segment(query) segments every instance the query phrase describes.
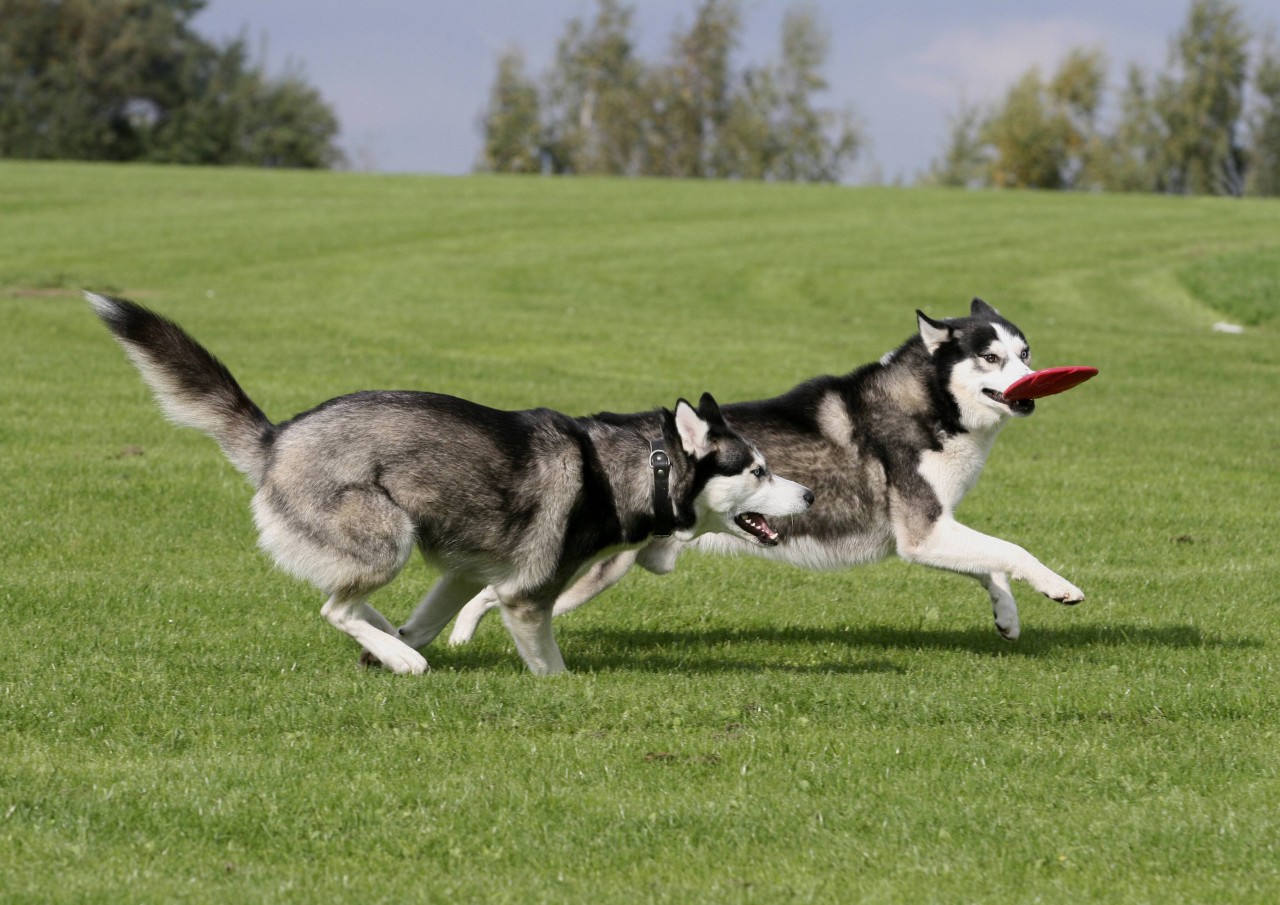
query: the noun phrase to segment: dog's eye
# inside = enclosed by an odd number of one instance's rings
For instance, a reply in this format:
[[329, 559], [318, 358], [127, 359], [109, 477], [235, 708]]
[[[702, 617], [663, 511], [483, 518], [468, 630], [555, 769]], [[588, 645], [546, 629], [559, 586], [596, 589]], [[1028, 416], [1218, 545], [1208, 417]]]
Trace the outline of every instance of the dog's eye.
[[1000, 360], [999, 356], [993, 353], [988, 353], [981, 356], [985, 361], [990, 364], [997, 364]]
[[1024, 349], [1020, 354], [1020, 358], [1024, 361], [1029, 360], [1029, 349]]
[[767, 475], [767, 470], [764, 465], [759, 465], [752, 469], [751, 474], [757, 478], [762, 479]]

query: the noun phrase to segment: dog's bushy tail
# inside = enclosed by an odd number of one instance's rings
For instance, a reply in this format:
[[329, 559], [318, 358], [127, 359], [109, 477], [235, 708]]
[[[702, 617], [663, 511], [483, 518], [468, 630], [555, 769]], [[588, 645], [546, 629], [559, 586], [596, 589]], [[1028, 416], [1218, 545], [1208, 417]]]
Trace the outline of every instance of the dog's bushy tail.
[[251, 478], [255, 485], [260, 484], [275, 428], [258, 406], [250, 399], [223, 364], [174, 322], [128, 300], [86, 292], [86, 298], [126, 351], [157, 398], [166, 415], [175, 422], [201, 430], [213, 437], [233, 464]]

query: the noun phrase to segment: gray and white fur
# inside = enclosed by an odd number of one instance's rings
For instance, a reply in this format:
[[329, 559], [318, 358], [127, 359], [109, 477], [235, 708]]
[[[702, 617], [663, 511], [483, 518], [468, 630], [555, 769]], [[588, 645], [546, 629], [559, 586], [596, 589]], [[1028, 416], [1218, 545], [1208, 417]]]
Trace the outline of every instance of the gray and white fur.
[[[621, 579], [635, 562], [659, 574], [672, 570], [679, 552], [686, 547], [727, 554], [749, 553], [811, 569], [835, 569], [878, 561], [896, 552], [904, 560], [973, 576], [990, 595], [997, 632], [1009, 641], [1018, 638], [1021, 625], [1009, 578], [1022, 580], [1052, 599], [1068, 605], [1083, 601], [1084, 593], [1016, 544], [973, 530], [956, 520], [955, 508], [977, 481], [997, 435], [1010, 418], [1031, 415], [1035, 402], [1004, 400], [1003, 391], [1029, 371], [1030, 347], [1022, 331], [981, 299], [974, 299], [968, 317], [935, 320], [917, 311], [917, 333], [881, 359], [843, 376], [820, 376], [772, 399], [723, 406], [726, 422], [753, 438], [773, 466], [814, 489], [818, 500], [809, 511], [777, 523], [783, 539], [775, 546], [749, 546], [728, 535], [707, 534], [693, 541], [659, 540], [600, 562], [556, 601], [555, 614], [580, 606]], [[488, 588], [462, 609], [449, 642], [465, 644], [496, 599]]]
[[[420, 652], [467, 601], [489, 586], [524, 661], [535, 674], [561, 673], [565, 665], [552, 633], [551, 608], [562, 591], [599, 561], [646, 544], [657, 524], [650, 440], [661, 439], [670, 458], [669, 500], [672, 539], [687, 543], [706, 531], [726, 532], [763, 546], [779, 540], [766, 519], [804, 512], [814, 500], [808, 488], [772, 474], [757, 449], [726, 425], [712, 396], [704, 394], [697, 409], [682, 399], [672, 411], [576, 418], [546, 409], [504, 412], [448, 395], [405, 391], [362, 392], [335, 398], [280, 424], [272, 423], [218, 360], [173, 322], [129, 301], [90, 293], [85, 296], [130, 356], [171, 420], [208, 432], [257, 489], [251, 507], [263, 547], [283, 570], [313, 583], [329, 597], [321, 612], [329, 622], [364, 646], [366, 659], [400, 673], [422, 673], [428, 664]], [[416, 548], [444, 573], [399, 630], [369, 604], [369, 596], [399, 574]]]

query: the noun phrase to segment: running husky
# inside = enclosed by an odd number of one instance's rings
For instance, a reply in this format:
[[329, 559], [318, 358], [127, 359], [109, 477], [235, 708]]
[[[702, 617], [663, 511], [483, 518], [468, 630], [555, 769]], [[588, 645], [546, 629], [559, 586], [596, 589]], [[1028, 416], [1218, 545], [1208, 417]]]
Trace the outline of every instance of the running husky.
[[[125, 349], [171, 420], [209, 433], [257, 489], [252, 506], [261, 544], [284, 570], [313, 583], [329, 596], [321, 614], [365, 648], [364, 658], [400, 673], [423, 673], [428, 661], [416, 650], [430, 642], [467, 601], [489, 585], [500, 605], [516, 646], [531, 672], [544, 676], [565, 670], [550, 624], [556, 595], [600, 559], [641, 545], [658, 532], [684, 543], [707, 531], [725, 532], [748, 543], [775, 544], [779, 537], [765, 519], [801, 513], [814, 501], [808, 488], [771, 474], [758, 450], [726, 425], [712, 396], [704, 394], [696, 411], [687, 401], [650, 413], [573, 418], [550, 410], [498, 411], [456, 397], [420, 392], [362, 392], [336, 398], [278, 425], [268, 420], [219, 361], [174, 323], [127, 300], [86, 293], [88, 300]], [[444, 573], [399, 632], [366, 601], [402, 569], [416, 547]]]
[[[784, 538], [774, 546], [750, 546], [724, 534], [705, 534], [693, 542], [656, 540], [640, 550], [622, 552], [599, 563], [555, 602], [555, 614], [575, 609], [615, 583], [637, 562], [659, 575], [670, 571], [684, 546], [721, 553], [751, 553], [812, 569], [834, 569], [881, 560], [894, 551], [905, 560], [974, 576], [990, 595], [997, 632], [1012, 641], [1020, 634], [1018, 611], [1008, 577], [1024, 580], [1039, 592], [1066, 605], [1083, 601], [1084, 593], [1018, 546], [963, 526], [953, 517], [956, 506], [977, 481], [997, 435], [1009, 418], [1031, 415], [1035, 401], [1006, 402], [1001, 392], [1031, 370], [1029, 344], [1021, 331], [981, 299], [973, 299], [969, 317], [935, 320], [917, 311], [918, 333], [897, 349], [843, 377], [819, 376], [774, 399], [727, 405], [722, 409], [730, 425], [752, 437], [773, 465], [815, 489], [818, 501], [806, 514], [778, 522]], [[463, 608], [449, 640], [454, 645], [470, 640], [482, 616], [497, 603], [490, 588]]]

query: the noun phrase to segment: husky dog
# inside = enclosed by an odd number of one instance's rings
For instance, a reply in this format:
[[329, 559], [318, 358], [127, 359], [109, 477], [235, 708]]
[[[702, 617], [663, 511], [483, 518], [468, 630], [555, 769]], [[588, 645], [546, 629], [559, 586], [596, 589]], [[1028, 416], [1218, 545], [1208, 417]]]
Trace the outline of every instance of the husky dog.
[[[1030, 348], [1023, 332], [981, 299], [973, 299], [969, 317], [935, 320], [917, 310], [917, 333], [897, 349], [847, 375], [817, 377], [773, 399], [727, 405], [722, 409], [729, 424], [752, 438], [774, 466], [816, 490], [817, 502], [807, 513], [778, 522], [784, 538], [774, 546], [750, 546], [726, 534], [706, 534], [692, 542], [662, 540], [603, 560], [556, 601], [555, 614], [575, 609], [615, 583], [636, 563], [661, 575], [673, 569], [678, 552], [686, 546], [719, 553], [751, 553], [812, 569], [834, 569], [881, 560], [894, 551], [905, 560], [974, 576], [990, 595], [997, 632], [1014, 641], [1021, 629], [1009, 578], [1024, 580], [1041, 593], [1066, 605], [1083, 601], [1084, 593], [1017, 545], [970, 529], [956, 520], [953, 511], [976, 482], [999, 431], [1010, 418], [1031, 415], [1035, 401], [1007, 401], [1001, 393], [1030, 370]], [[496, 599], [488, 588], [461, 611], [449, 643], [466, 643]]]
[[[525, 664], [537, 675], [561, 673], [565, 666], [551, 629], [552, 606], [560, 592], [599, 560], [641, 545], [658, 531], [684, 543], [707, 531], [724, 532], [750, 543], [774, 544], [779, 538], [766, 519], [800, 513], [814, 501], [809, 489], [772, 474], [756, 448], [727, 426], [712, 396], [704, 394], [697, 409], [682, 399], [672, 411], [574, 418], [546, 409], [512, 412], [494, 410], [459, 398], [423, 392], [361, 392], [332, 399], [283, 423], [273, 425], [222, 364], [176, 324], [130, 301], [87, 293], [87, 298], [131, 358], [171, 419], [209, 433], [257, 489], [252, 506], [261, 544], [281, 568], [314, 584], [329, 596], [321, 614], [365, 648], [364, 658], [400, 673], [423, 673], [428, 663], [417, 649], [429, 643], [467, 601], [489, 585]], [[398, 632], [367, 600], [399, 574], [416, 547], [444, 573]]]

